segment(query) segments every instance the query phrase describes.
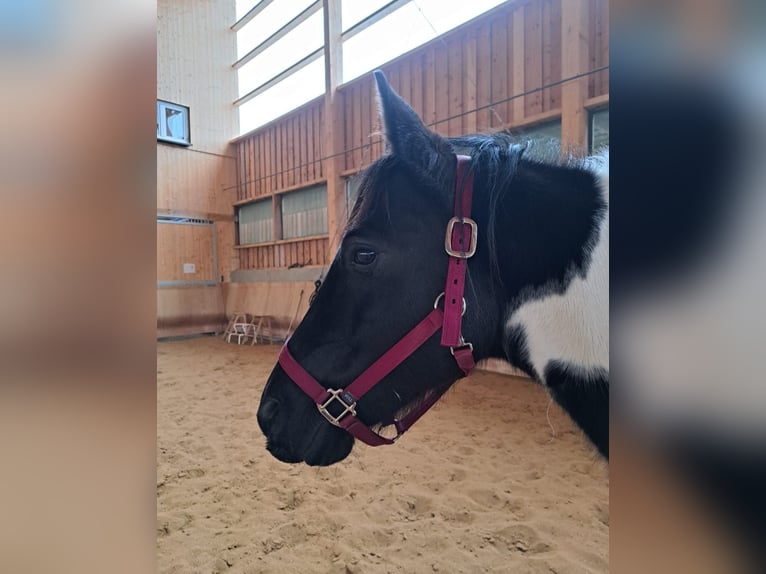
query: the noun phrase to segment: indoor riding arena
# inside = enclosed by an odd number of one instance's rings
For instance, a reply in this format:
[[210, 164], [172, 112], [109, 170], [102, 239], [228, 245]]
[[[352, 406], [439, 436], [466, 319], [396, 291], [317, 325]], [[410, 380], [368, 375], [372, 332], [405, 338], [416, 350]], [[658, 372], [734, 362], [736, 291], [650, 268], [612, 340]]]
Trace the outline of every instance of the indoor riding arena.
[[[499, 358], [480, 361], [471, 375], [457, 382], [397, 443], [374, 448], [357, 440], [348, 457], [327, 466], [280, 462], [268, 449], [258, 416], [260, 399], [285, 342], [295, 334], [323, 286], [360, 191], [363, 171], [386, 154], [385, 126], [381, 122], [374, 70], [381, 70], [393, 88], [431, 131], [449, 137], [505, 131], [523, 142], [555, 142], [562, 149], [586, 156], [609, 145], [609, 17], [607, 0], [214, 0], [207, 1], [159, 0], [157, 31], [157, 544], [159, 572], [166, 574], [346, 573], [605, 573], [609, 563], [609, 463], [541, 385]], [[396, 288], [406, 302], [420, 278], [411, 277]]]

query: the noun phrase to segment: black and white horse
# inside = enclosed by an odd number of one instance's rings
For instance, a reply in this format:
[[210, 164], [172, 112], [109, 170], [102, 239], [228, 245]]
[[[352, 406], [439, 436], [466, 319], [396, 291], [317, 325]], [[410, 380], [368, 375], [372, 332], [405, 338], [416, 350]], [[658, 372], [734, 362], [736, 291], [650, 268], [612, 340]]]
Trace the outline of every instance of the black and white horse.
[[[609, 385], [609, 306], [608, 155], [577, 160], [535, 155], [506, 134], [445, 138], [429, 130], [377, 71], [376, 77], [389, 152], [368, 168], [338, 252], [314, 303], [287, 345], [264, 390], [257, 417], [271, 453], [279, 460], [329, 466], [350, 454], [355, 436], [364, 440], [377, 430], [402, 420], [401, 415], [433, 401], [468, 370], [457, 358], [459, 352], [473, 353], [469, 360], [496, 357], [506, 359], [544, 385], [604, 456], [608, 457]], [[437, 331], [452, 320], [440, 294], [451, 289], [453, 265], [464, 265], [463, 316], [457, 319], [459, 342], [444, 344]], [[443, 304], [445, 321], [430, 328], [405, 356], [390, 348], [410, 336], [422, 318]], [[469, 205], [471, 230], [467, 213], [456, 213], [467, 172], [473, 180]], [[450, 254], [449, 245], [456, 226], [477, 244]], [[353, 388], [373, 370], [379, 375], [359, 393]], [[475, 409], [464, 416], [480, 416], [483, 397], [476, 396]], [[460, 168], [457, 153], [467, 155]]]

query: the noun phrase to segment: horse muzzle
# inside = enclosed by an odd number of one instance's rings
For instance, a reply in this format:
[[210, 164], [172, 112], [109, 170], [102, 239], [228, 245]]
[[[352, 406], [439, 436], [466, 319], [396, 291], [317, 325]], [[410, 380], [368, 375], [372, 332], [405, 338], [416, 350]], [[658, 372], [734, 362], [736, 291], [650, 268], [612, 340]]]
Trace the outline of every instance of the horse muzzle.
[[257, 419], [260, 427], [267, 440], [266, 448], [278, 460], [288, 463], [305, 463], [312, 466], [327, 466], [340, 461], [347, 457], [353, 448], [354, 438], [344, 430], [330, 424], [319, 412], [314, 404], [287, 378], [279, 377], [272, 373], [263, 394], [257, 413]]

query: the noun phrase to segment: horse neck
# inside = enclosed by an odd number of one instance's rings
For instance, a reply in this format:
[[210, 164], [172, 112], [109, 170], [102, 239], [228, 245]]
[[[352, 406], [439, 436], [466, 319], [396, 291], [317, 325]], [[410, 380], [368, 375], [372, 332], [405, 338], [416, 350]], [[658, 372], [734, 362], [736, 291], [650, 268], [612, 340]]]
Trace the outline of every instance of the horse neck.
[[508, 360], [543, 382], [546, 370], [554, 360], [587, 371], [608, 369], [608, 157], [574, 167], [548, 166], [531, 162], [520, 162], [506, 190], [486, 190], [482, 216], [486, 225], [492, 225], [491, 235], [496, 255], [490, 263], [497, 278], [496, 289], [503, 299], [504, 314], [500, 336], [502, 349]]

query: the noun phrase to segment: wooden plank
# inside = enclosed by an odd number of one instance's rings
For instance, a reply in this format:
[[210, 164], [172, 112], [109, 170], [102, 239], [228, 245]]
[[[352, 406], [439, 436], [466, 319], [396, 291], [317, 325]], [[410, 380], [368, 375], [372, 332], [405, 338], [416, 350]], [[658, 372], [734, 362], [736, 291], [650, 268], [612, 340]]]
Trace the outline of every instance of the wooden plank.
[[[323, 125], [324, 127], [324, 106], [317, 108], [316, 112], [317, 114], [317, 121], [315, 124], [314, 134], [315, 144], [315, 149], [319, 158], [324, 158], [325, 152], [322, 142], [324, 133]], [[324, 159], [317, 164], [318, 168], [317, 178], [324, 178], [325, 170]]]
[[269, 168], [266, 161], [267, 141], [265, 132], [258, 135], [258, 176], [257, 176], [259, 191], [259, 197], [265, 196], [268, 192], [268, 180]]
[[274, 180], [273, 176], [274, 170], [274, 142], [272, 138], [272, 130], [268, 130], [263, 133], [263, 141], [265, 150], [263, 162], [266, 170], [266, 174], [268, 177], [263, 180], [264, 186], [264, 191], [267, 193], [274, 191]]
[[282, 164], [281, 141], [281, 136], [278, 123], [273, 126], [274, 134], [274, 152], [275, 156], [274, 183], [274, 191], [281, 189], [283, 187], [282, 182], [282, 172], [281, 174], [283, 163]]
[[285, 154], [284, 159], [284, 169], [286, 170], [285, 179], [285, 186], [293, 186], [296, 184], [294, 176], [294, 159], [293, 155], [294, 151], [294, 141], [292, 135], [292, 125], [294, 118], [288, 116], [282, 124]]
[[435, 88], [435, 130], [445, 135], [448, 131], [447, 123], [442, 121], [449, 116], [449, 102], [448, 93], [449, 77], [448, 56], [446, 48], [435, 51], [434, 90]]
[[[552, 60], [555, 58], [553, 50], [552, 31], [552, 0], [540, 0], [541, 4], [541, 39], [542, 61], [542, 85], [549, 85], [552, 81]], [[551, 88], [545, 88], [541, 93], [541, 111], [549, 111], [551, 108]]]
[[352, 142], [353, 154], [353, 168], [358, 169], [361, 165], [361, 150], [359, 147], [362, 140], [364, 129], [362, 122], [362, 107], [360, 95], [360, 85], [354, 85], [352, 92], [352, 104], [353, 138]]
[[314, 240], [308, 242], [309, 244], [308, 249], [309, 247], [309, 262], [306, 264], [317, 264], [316, 241]]
[[[609, 2], [603, 2], [600, 6], [602, 12], [602, 16], [601, 20], [602, 24], [601, 43], [601, 66], [609, 66], [609, 28], [610, 24], [609, 13]], [[605, 70], [599, 74], [601, 74], [601, 89], [597, 96], [609, 95], [609, 70]]]
[[281, 187], [283, 188], [291, 186], [289, 178], [290, 174], [289, 168], [290, 166], [290, 160], [288, 151], [289, 139], [285, 123], [284, 121], [279, 123], [281, 154], [280, 171], [282, 175]]
[[241, 178], [241, 183], [239, 191], [242, 199], [246, 198], [247, 192], [247, 152], [246, 141], [242, 141], [237, 145], [240, 149], [242, 163], [240, 168]]
[[256, 163], [257, 167], [256, 178], [256, 195], [260, 197], [265, 194], [264, 177], [266, 171], [263, 159], [263, 153], [264, 139], [263, 134], [259, 134], [256, 139], [257, 144], [256, 151]]
[[244, 178], [244, 169], [243, 146], [241, 142], [234, 145], [237, 152], [237, 181], [236, 196], [237, 200], [243, 199], [242, 194], [242, 190]]
[[[524, 72], [526, 91], [542, 87], [542, 75], [543, 65], [541, 21], [541, 1], [524, 5], [525, 37], [524, 45], [525, 53], [525, 68]], [[537, 91], [525, 97], [525, 116], [535, 115], [542, 112], [542, 100], [541, 91]]]
[[[588, 16], [586, 2], [568, 2], [564, 1], [562, 5], [562, 74], [565, 79], [585, 72], [588, 66]], [[566, 82], [562, 87], [562, 151], [583, 151], [587, 149], [587, 121], [588, 113], [584, 106], [588, 90], [588, 78], [581, 79]]]
[[[513, 12], [511, 16], [512, 20], [512, 39], [513, 53], [511, 74], [512, 76], [512, 96], [518, 96], [524, 92], [526, 87], [525, 82], [525, 32], [524, 11], [523, 6], [519, 6]], [[513, 125], [522, 122], [525, 116], [525, 97], [517, 97], [511, 101], [512, 119]]]
[[266, 145], [265, 138], [265, 134], [259, 134], [258, 139], [257, 159], [258, 171], [256, 179], [257, 180], [258, 196], [263, 197], [267, 192], [267, 188], [266, 177], [268, 172], [266, 163], [265, 162], [265, 149]]
[[415, 60], [411, 68], [411, 83], [410, 87], [411, 91], [410, 102], [412, 106], [421, 118], [425, 118], [423, 97], [424, 93], [424, 53], [420, 53], [415, 56]]
[[399, 93], [402, 98], [411, 105], [412, 100], [411, 93], [411, 81], [412, 69], [411, 62], [412, 58], [407, 58], [399, 61], [400, 84]]
[[465, 115], [462, 122], [462, 133], [475, 133], [477, 129], [477, 120], [478, 112], [474, 111], [477, 106], [477, 40], [476, 35], [472, 34], [467, 37], [463, 47], [463, 103]]
[[[508, 33], [507, 18], [499, 21], [493, 21], [490, 26], [491, 44], [491, 54], [490, 95], [494, 111], [491, 116], [491, 128], [501, 129], [510, 123], [511, 116], [507, 113], [511, 108], [511, 103], [501, 101], [514, 93], [515, 85], [510, 84], [513, 80], [512, 70], [513, 64], [513, 42], [508, 42]], [[514, 86], [509, 90], [509, 84]]]
[[344, 170], [352, 168], [352, 155], [349, 151], [352, 139], [351, 123], [349, 120], [348, 114], [349, 90], [345, 90], [338, 93], [338, 97], [341, 98], [341, 108], [343, 111], [343, 126], [344, 130], [343, 143], [343, 148], [344, 152], [343, 161]]
[[424, 87], [423, 119], [428, 125], [432, 125], [437, 120], [436, 113], [435, 62], [435, 50], [432, 47], [425, 52]]
[[301, 114], [300, 136], [301, 142], [301, 181], [309, 181], [309, 145], [308, 141], [309, 119], [309, 110], [304, 110]]
[[346, 94], [344, 102], [343, 114], [346, 122], [349, 124], [349, 139], [345, 148], [345, 150], [349, 158], [348, 169], [356, 169], [355, 153], [353, 149], [356, 141], [356, 130], [354, 108], [355, 102], [354, 87], [352, 84], [345, 92]]
[[316, 179], [317, 166], [316, 161], [319, 157], [318, 153], [314, 146], [314, 136], [316, 112], [314, 108], [307, 109], [308, 117], [306, 137], [307, 147], [308, 168], [307, 179], [310, 181]]
[[[550, 82], [557, 82], [562, 79], [561, 66], [561, 39], [562, 35], [561, 18], [561, 4], [562, 0], [551, 0], [551, 17], [550, 21], [551, 31], [550, 35], [551, 39], [551, 59]], [[561, 85], [557, 85], [549, 89], [549, 110], [558, 110], [561, 106]]]
[[[595, 69], [598, 64], [599, 54], [596, 48], [598, 41], [597, 37], [599, 24], [598, 21], [599, 16], [597, 8], [593, 0], [587, 0], [588, 8], [588, 69]], [[587, 97], [593, 97], [597, 92], [596, 84], [598, 83], [599, 79], [597, 74], [590, 74], [587, 79], [588, 90]]]
[[[609, 3], [603, 1], [591, 0], [589, 7], [590, 13], [590, 33], [591, 41], [588, 46], [591, 53], [589, 61], [590, 69], [596, 69], [609, 64]], [[597, 97], [608, 93], [608, 69], [591, 75], [591, 82], [589, 86], [589, 98]]]
[[258, 179], [258, 169], [256, 161], [257, 159], [257, 136], [250, 139], [250, 153], [251, 175], [250, 198], [254, 198], [258, 196], [257, 177]]
[[251, 150], [252, 138], [248, 138], [245, 142], [245, 168], [246, 172], [245, 187], [245, 193], [244, 197], [248, 199], [252, 197], [252, 173]]
[[[448, 42], [448, 106], [445, 117], [449, 117], [456, 116], [464, 111], [464, 107], [462, 87], [463, 86], [462, 69], [462, 56], [463, 38], [456, 38]], [[462, 122], [462, 117], [457, 117], [450, 119], [446, 125], [448, 136], [456, 136], [461, 135], [463, 131]]]
[[300, 116], [294, 116], [289, 119], [287, 136], [290, 141], [290, 185], [295, 185], [301, 182], [299, 174], [300, 166], [300, 145], [301, 137], [298, 128], [298, 121]]
[[[491, 87], [491, 72], [490, 68], [491, 56], [490, 29], [488, 22], [482, 22], [478, 28], [477, 33], [476, 80], [476, 102], [478, 107], [486, 106], [491, 103], [490, 95]], [[485, 109], [477, 112], [476, 128], [480, 133], [489, 130], [492, 125], [492, 109]]]
[[275, 155], [276, 156], [275, 165], [274, 191], [284, 188], [283, 181], [283, 169], [284, 165], [282, 157], [282, 141], [279, 124], [275, 124], [274, 127]]

